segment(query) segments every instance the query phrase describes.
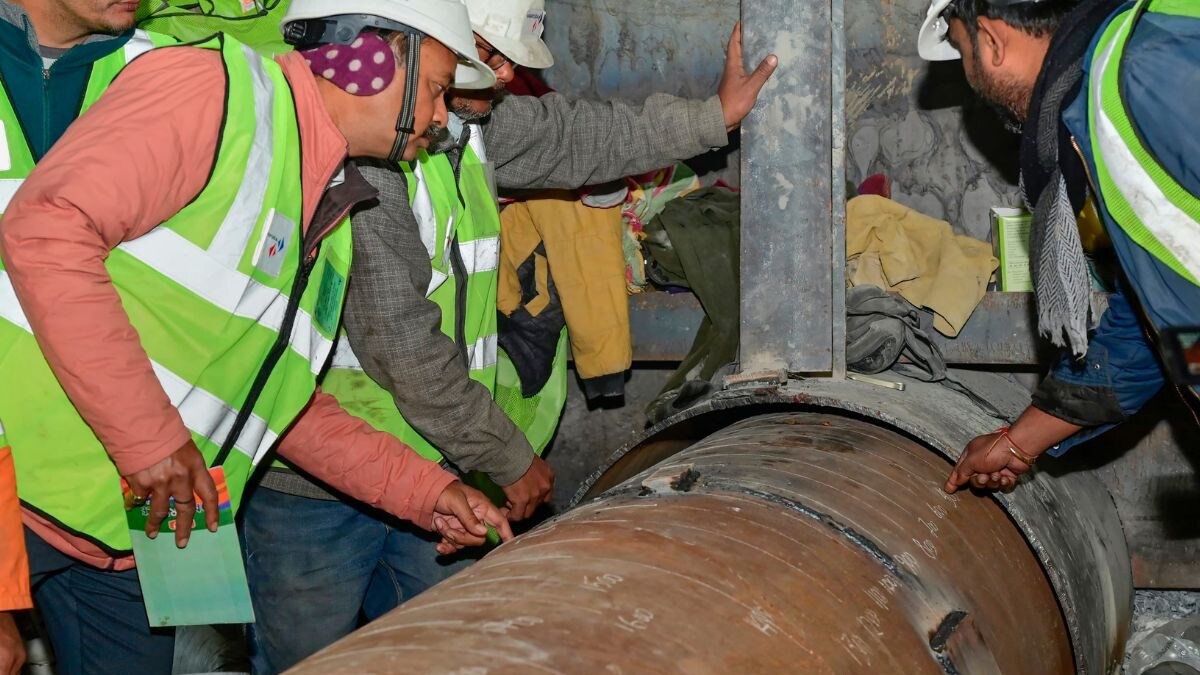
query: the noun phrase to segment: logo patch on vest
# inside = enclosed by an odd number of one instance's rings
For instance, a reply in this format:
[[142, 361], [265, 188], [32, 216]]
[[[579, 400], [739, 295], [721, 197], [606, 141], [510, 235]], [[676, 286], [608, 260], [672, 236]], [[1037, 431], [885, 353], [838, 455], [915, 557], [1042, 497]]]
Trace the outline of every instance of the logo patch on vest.
[[315, 318], [318, 325], [327, 335], [333, 335], [337, 327], [340, 318], [345, 285], [345, 277], [337, 271], [330, 262], [326, 259], [320, 284], [315, 310]]
[[268, 214], [269, 223], [259, 244], [254, 263], [255, 267], [265, 274], [275, 277], [279, 276], [287, 253], [294, 244], [297, 233], [295, 223], [289, 218], [272, 210]]

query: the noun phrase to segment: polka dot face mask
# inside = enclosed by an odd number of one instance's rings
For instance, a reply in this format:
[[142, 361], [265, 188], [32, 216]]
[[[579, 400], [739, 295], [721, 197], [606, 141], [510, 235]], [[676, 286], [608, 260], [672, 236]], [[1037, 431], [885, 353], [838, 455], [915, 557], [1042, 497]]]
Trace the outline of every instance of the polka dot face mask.
[[324, 45], [300, 51], [314, 74], [329, 81], [350, 94], [360, 96], [374, 95], [386, 88], [396, 75], [396, 60], [392, 48], [384, 38], [374, 32], [363, 32], [349, 45]]

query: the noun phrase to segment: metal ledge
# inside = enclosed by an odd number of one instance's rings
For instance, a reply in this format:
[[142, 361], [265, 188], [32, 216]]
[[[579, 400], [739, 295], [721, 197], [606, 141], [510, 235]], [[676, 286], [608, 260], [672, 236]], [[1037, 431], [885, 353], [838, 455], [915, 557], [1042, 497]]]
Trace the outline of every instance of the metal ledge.
[[[1033, 293], [987, 293], [957, 338], [948, 338], [929, 328], [928, 332], [945, 356], [947, 364], [958, 365], [1034, 366], [1047, 362], [1046, 347], [1037, 335]], [[634, 361], [646, 363], [682, 361], [689, 350], [704, 313], [696, 297], [689, 293], [673, 293], [653, 292], [630, 297], [630, 319]], [[1102, 311], [1107, 305], [1107, 296], [1098, 292], [1095, 302]]]

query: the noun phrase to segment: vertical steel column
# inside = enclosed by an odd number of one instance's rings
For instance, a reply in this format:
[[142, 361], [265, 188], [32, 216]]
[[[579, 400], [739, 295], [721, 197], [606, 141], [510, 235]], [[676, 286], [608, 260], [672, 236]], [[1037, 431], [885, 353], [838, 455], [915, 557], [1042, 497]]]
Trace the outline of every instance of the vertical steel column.
[[765, 89], [758, 105], [744, 123], [742, 141], [741, 326], [740, 358], [743, 372], [774, 370], [807, 373], [844, 374], [844, 93], [843, 0], [744, 0], [741, 6], [746, 62], [753, 65], [770, 52], [780, 58], [780, 67]]

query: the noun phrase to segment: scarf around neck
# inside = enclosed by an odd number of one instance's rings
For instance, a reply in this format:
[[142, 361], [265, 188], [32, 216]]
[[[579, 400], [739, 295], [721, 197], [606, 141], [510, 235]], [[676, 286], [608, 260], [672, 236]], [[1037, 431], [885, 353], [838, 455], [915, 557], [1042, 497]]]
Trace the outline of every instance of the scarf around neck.
[[1087, 172], [1061, 116], [1063, 107], [1078, 94], [1083, 78], [1083, 64], [1094, 35], [1114, 12], [1129, 0], [1084, 0], [1062, 22], [1052, 38], [1033, 93], [1020, 144], [1021, 185], [1026, 202], [1033, 214], [1030, 239], [1030, 261], [1037, 302], [1039, 332], [1050, 339], [1055, 346], [1069, 348], [1076, 357], [1082, 357], [1087, 352], [1089, 324], [1095, 315], [1091, 302], [1091, 287], [1087, 264], [1078, 232], [1077, 215], [1083, 208], [1088, 194]]

